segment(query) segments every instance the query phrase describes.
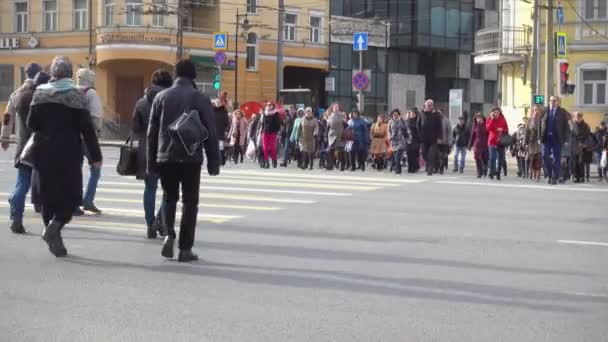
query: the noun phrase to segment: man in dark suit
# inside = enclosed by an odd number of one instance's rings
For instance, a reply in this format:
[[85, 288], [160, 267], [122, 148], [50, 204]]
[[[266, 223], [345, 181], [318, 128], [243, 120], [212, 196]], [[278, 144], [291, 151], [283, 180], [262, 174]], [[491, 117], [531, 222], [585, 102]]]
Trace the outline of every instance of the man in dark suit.
[[549, 184], [556, 185], [560, 174], [561, 150], [564, 143], [569, 136], [568, 112], [559, 106], [559, 98], [555, 96], [551, 96], [549, 106], [545, 108], [545, 114], [541, 122], [541, 132], [540, 136], [543, 147], [543, 156], [549, 179]]

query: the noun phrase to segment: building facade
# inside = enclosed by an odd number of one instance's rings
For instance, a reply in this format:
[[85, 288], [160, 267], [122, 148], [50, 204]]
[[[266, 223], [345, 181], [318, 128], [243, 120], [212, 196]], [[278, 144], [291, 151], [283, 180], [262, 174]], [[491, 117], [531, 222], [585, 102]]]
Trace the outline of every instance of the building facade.
[[[481, 65], [498, 65], [501, 71], [499, 83], [501, 106], [509, 122], [510, 127], [514, 127], [528, 112], [534, 94], [545, 95], [545, 105], [550, 95], [560, 96], [562, 106], [571, 112], [578, 111], [583, 112], [586, 120], [593, 130], [600, 122], [608, 118], [608, 0], [576, 0], [560, 1], [563, 12], [563, 25], [558, 20], [557, 9], [552, 13], [554, 24], [551, 38], [555, 32], [566, 33], [566, 56], [551, 56], [550, 60], [553, 66], [553, 82], [549, 86], [550, 92], [546, 93], [547, 84], [545, 44], [547, 31], [547, 16], [550, 12], [544, 7], [539, 8], [538, 15], [534, 15], [533, 3], [511, 0], [502, 0], [500, 25], [477, 32], [476, 41], [475, 61]], [[538, 84], [536, 88], [532, 83], [534, 66], [534, 18], [538, 18], [539, 30], [538, 58]], [[560, 63], [568, 63], [568, 83], [575, 86], [572, 93], [563, 93], [561, 85]], [[554, 2], [556, 7], [560, 6], [560, 2]]]
[[[184, 1], [180, 12], [176, 0], [4, 0], [0, 4], [0, 106], [4, 107], [8, 96], [24, 79], [24, 67], [31, 61], [47, 66], [55, 55], [67, 55], [77, 67], [91, 67], [97, 74], [97, 90], [103, 100], [106, 120], [118, 122], [127, 127], [130, 122], [134, 104], [149, 84], [152, 72], [160, 68], [171, 69], [176, 60], [178, 43], [178, 12], [183, 21], [183, 58], [190, 58], [196, 63], [198, 71], [197, 84], [202, 91], [212, 96], [219, 92], [212, 87], [214, 74], [219, 71], [215, 62], [213, 32], [224, 32], [228, 34], [226, 54], [227, 60], [221, 70], [221, 91], [227, 91], [229, 99], [233, 99], [237, 88], [239, 102], [275, 99], [277, 91], [277, 41], [278, 11], [275, 0], [235, 0], [228, 3], [214, 0], [198, 0]], [[318, 94], [324, 95], [324, 81], [328, 66], [328, 8], [323, 1], [313, 3], [302, 0], [286, 0], [285, 5], [283, 57], [284, 88], [310, 88]], [[238, 64], [236, 46], [238, 42]]]
[[370, 85], [365, 91], [364, 111], [369, 114], [386, 112], [394, 107], [404, 110], [422, 106], [425, 99], [432, 98], [441, 109], [448, 111], [449, 89], [463, 89], [463, 109], [468, 113], [488, 110], [496, 101], [497, 67], [493, 65], [481, 66], [473, 64], [474, 32], [497, 22], [498, 15], [496, 1], [446, 0], [413, 1], [409, 0], [331, 0], [330, 11], [332, 16], [330, 53], [331, 81], [335, 86], [328, 94], [329, 102], [335, 101], [343, 104], [348, 108], [354, 107], [357, 101], [351, 83], [353, 70], [359, 69], [359, 55], [353, 52], [352, 32], [363, 31], [370, 33], [369, 50], [364, 53], [362, 69], [370, 76]]

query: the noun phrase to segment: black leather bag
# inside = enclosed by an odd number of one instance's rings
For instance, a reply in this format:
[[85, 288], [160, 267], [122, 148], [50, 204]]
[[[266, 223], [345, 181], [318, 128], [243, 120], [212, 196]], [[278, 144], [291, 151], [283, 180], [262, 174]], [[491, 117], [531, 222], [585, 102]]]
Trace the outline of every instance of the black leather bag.
[[136, 175], [137, 171], [137, 162], [138, 150], [137, 146], [133, 146], [133, 140], [130, 136], [122, 147], [120, 147], [120, 154], [119, 159], [116, 170], [119, 175], [124, 176], [132, 176]]
[[168, 127], [168, 132], [172, 140], [183, 147], [187, 155], [192, 156], [198, 151], [204, 141], [208, 139], [208, 130], [202, 123], [199, 116], [199, 112], [196, 110], [192, 110], [187, 113], [184, 113]]
[[34, 145], [35, 133], [33, 133], [28, 140], [20, 154], [18, 163], [21, 164], [31, 167], [34, 167]]
[[514, 137], [508, 134], [504, 134], [499, 138], [498, 143], [501, 147], [508, 147], [514, 144], [515, 142], [515, 141]]

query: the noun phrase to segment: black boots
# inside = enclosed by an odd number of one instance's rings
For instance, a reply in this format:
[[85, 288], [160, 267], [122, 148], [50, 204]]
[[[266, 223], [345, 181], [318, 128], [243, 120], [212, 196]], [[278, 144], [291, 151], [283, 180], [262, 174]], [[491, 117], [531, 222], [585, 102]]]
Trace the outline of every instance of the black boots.
[[55, 220], [53, 220], [46, 228], [43, 234], [42, 238], [47, 244], [50, 252], [57, 257], [63, 257], [67, 255], [67, 250], [64, 246], [60, 231], [63, 226], [63, 224]]
[[278, 164], [276, 159], [272, 161], [273, 167], [273, 168], [277, 168], [277, 166]]
[[191, 249], [187, 250], [180, 250], [179, 254], [178, 255], [178, 262], [186, 262], [197, 261], [198, 259], [198, 255], [194, 253], [193, 253]]
[[26, 231], [21, 221], [13, 221], [10, 227], [10, 229], [13, 233], [18, 234], [25, 234], [26, 232]]
[[175, 238], [173, 237], [168, 236], [164, 238], [163, 246], [161, 251], [161, 255], [166, 258], [173, 258], [174, 254], [174, 246]]

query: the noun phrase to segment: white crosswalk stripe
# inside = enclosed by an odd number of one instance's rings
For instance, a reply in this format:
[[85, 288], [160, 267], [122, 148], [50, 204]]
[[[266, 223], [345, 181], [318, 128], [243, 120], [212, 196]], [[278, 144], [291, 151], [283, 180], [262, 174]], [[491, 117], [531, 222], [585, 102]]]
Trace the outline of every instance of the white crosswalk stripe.
[[[268, 214], [291, 207], [311, 204], [334, 197], [354, 196], [359, 193], [401, 186], [405, 184], [420, 183], [424, 180], [359, 176], [353, 176], [345, 174], [326, 175], [289, 173], [275, 170], [268, 171], [244, 170], [223, 170], [219, 177], [202, 177], [200, 189], [200, 207], [198, 221], [217, 224], [221, 224], [257, 213]], [[143, 203], [144, 183], [131, 177], [122, 177], [108, 170], [102, 174], [102, 179], [97, 190], [96, 204], [104, 213], [100, 216], [89, 215], [74, 218], [71, 226], [92, 229], [117, 229], [138, 231], [145, 230]], [[27, 205], [25, 223], [39, 223], [40, 218], [34, 215], [31, 205]], [[11, 193], [0, 191], [0, 209], [8, 210], [9, 206], [7, 200]], [[158, 208], [162, 195], [162, 189], [159, 184], [156, 202]]]

